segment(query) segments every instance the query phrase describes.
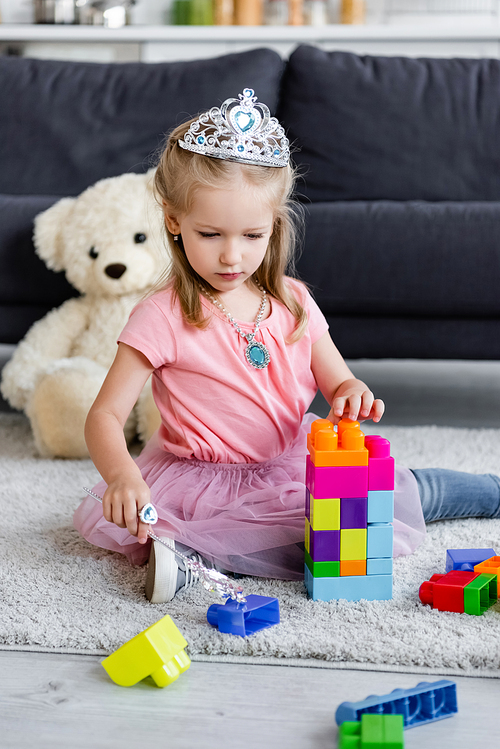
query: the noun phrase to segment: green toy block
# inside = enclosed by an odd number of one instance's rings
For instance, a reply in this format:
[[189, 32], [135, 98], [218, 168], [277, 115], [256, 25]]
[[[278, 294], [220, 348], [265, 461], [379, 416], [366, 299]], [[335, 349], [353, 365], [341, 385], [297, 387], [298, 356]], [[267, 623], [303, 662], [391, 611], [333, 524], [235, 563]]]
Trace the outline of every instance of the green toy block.
[[403, 724], [403, 715], [383, 715], [364, 713], [361, 717], [361, 722], [346, 721], [339, 726], [339, 749], [404, 749]]
[[305, 562], [309, 569], [313, 577], [340, 577], [340, 561], [324, 561], [314, 562], [307, 551], [305, 553]]
[[465, 613], [473, 615], [480, 615], [497, 602], [497, 578], [496, 574], [487, 574], [483, 573], [470, 582], [464, 589], [464, 609]]
[[112, 680], [120, 686], [132, 686], [150, 675], [158, 687], [163, 687], [170, 684], [189, 668], [191, 662], [184, 649], [188, 644], [174, 623], [171, 617], [167, 615], [154, 624], [131, 639], [102, 661], [102, 665]]

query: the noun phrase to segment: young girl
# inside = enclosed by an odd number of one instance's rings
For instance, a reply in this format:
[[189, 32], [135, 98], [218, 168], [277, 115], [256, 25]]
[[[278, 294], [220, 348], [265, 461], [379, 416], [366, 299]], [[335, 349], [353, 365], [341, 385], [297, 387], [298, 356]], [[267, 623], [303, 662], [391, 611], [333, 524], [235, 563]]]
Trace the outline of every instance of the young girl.
[[[295, 181], [284, 130], [250, 89], [171, 132], [156, 171], [155, 186], [163, 211], [172, 264], [162, 289], [137, 305], [119, 338], [117, 356], [87, 419], [86, 437], [91, 457], [104, 480], [93, 489], [103, 498], [103, 506], [87, 497], [75, 512], [75, 527], [93, 544], [124, 553], [134, 565], [149, 561], [145, 595], [153, 602], [167, 601], [193, 581], [181, 562], [161, 543], [147, 544], [148, 526], [138, 520], [138, 511], [151, 500], [160, 515], [154, 532], [189, 555], [202, 557], [207, 565], [240, 574], [289, 579], [303, 578], [303, 553], [306, 435], [314, 416], [306, 413], [318, 387], [332, 407], [328, 418], [335, 424], [345, 415], [354, 420], [381, 419], [385, 406], [348, 368], [329, 335], [327, 322], [304, 285], [293, 278], [294, 212], [291, 198]], [[425, 520], [472, 515], [500, 516], [500, 478], [438, 470], [416, 471], [396, 467], [395, 522], [395, 555], [411, 553], [424, 538]], [[163, 422], [135, 462], [129, 455], [123, 433], [124, 424], [145, 383], [152, 373], [154, 396]]]

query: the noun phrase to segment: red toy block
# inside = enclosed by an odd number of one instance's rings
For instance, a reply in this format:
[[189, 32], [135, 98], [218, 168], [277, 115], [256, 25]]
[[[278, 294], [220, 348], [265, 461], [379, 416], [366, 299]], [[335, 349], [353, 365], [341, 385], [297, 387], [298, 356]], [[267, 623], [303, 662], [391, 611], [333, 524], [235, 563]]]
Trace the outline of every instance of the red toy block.
[[467, 571], [452, 570], [446, 574], [436, 574], [431, 577], [429, 581], [424, 582], [420, 587], [419, 592], [419, 596], [422, 603], [431, 605], [434, 608], [443, 611], [447, 611], [460, 613], [464, 613], [464, 588], [473, 580], [480, 575], [479, 573]]
[[306, 486], [316, 499], [339, 498], [353, 498], [366, 497], [368, 490], [368, 466], [344, 466], [322, 467], [314, 466], [309, 454], [306, 459]]
[[394, 458], [390, 456], [390, 442], [379, 436], [370, 435], [364, 440], [369, 453], [369, 468], [368, 491], [387, 491], [394, 490], [395, 474], [395, 462]]

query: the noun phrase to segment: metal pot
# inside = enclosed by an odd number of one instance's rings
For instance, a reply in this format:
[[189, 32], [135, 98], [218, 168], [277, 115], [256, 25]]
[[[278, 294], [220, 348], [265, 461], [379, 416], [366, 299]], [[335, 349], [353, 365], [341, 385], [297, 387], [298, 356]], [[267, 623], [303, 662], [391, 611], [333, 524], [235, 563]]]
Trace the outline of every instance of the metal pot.
[[76, 17], [76, 0], [34, 0], [35, 23], [40, 24], [73, 24], [77, 22]]

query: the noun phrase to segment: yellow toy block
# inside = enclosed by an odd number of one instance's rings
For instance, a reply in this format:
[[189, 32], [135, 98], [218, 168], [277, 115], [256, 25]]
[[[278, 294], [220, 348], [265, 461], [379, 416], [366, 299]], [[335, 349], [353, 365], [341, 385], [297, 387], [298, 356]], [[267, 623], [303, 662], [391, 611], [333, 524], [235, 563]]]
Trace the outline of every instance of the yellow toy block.
[[316, 499], [310, 494], [310, 525], [313, 530], [340, 530], [340, 498], [328, 499]]
[[342, 529], [340, 532], [340, 561], [349, 560], [361, 560], [367, 558], [367, 529]]
[[338, 426], [338, 432], [334, 431], [333, 423], [326, 419], [318, 419], [312, 423], [310, 433], [307, 437], [307, 447], [313, 463], [316, 467], [351, 466], [368, 466], [369, 453], [364, 444], [364, 434], [361, 432], [359, 422], [346, 419], [342, 419]]
[[500, 556], [494, 556], [474, 566], [474, 571], [480, 573], [487, 573], [496, 574], [497, 578], [497, 597], [500, 598]]
[[310, 530], [311, 526], [306, 516], [305, 521], [305, 549], [309, 554], [310, 552]]
[[150, 675], [158, 687], [163, 687], [172, 683], [184, 672], [189, 668], [191, 662], [184, 649], [188, 644], [168, 614], [151, 626], [128, 641], [104, 660], [102, 665], [112, 680], [120, 686], [132, 686]]

